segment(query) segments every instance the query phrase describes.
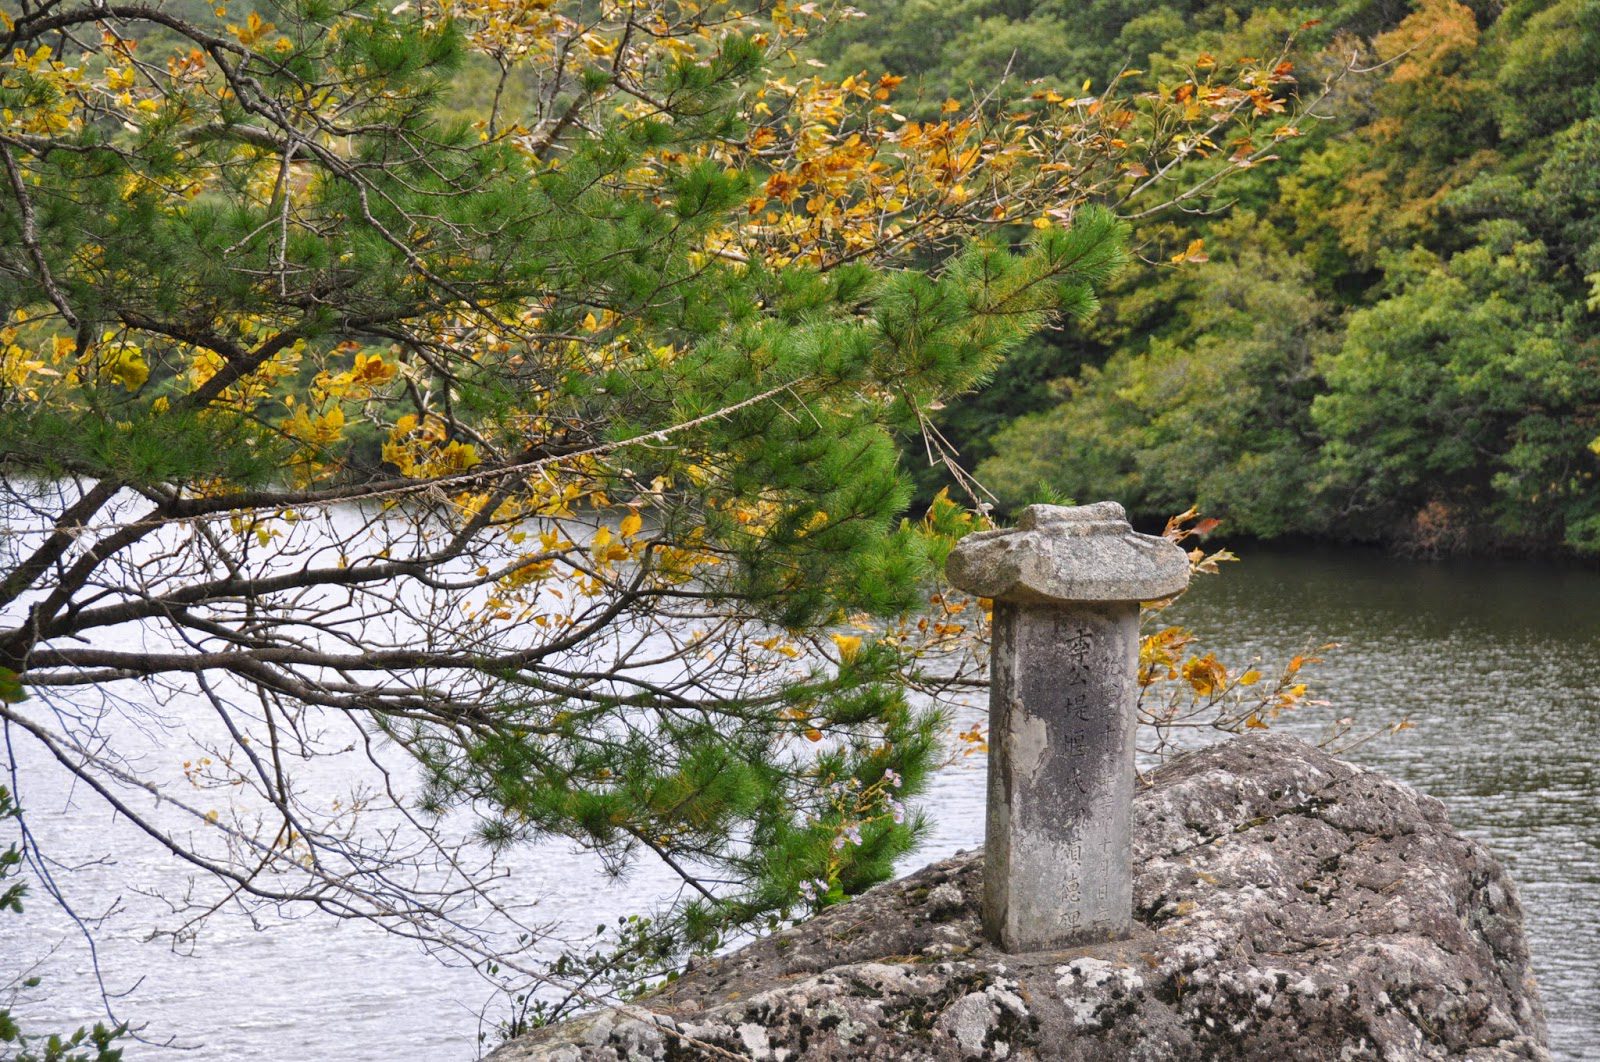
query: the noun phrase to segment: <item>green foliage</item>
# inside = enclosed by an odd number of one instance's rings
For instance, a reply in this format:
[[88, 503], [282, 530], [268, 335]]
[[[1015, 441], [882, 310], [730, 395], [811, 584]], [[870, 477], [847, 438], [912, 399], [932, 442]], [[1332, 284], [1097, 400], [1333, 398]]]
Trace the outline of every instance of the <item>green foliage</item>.
[[1600, 409], [1600, 377], [1594, 373], [1595, 341], [1577, 341], [1566, 328], [1567, 303], [1546, 282], [1549, 253], [1541, 242], [1516, 242], [1500, 251], [1481, 244], [1441, 262], [1419, 251], [1389, 266], [1388, 274], [1396, 289], [1387, 299], [1350, 315], [1343, 345], [1325, 365], [1329, 393], [1317, 397], [1311, 411], [1324, 436], [1323, 464], [1332, 490], [1351, 499], [1380, 526], [1432, 506], [1460, 522], [1464, 516], [1449, 510], [1471, 505], [1485, 532], [1509, 542], [1563, 541], [1577, 548], [1596, 549], [1598, 497], [1587, 445], [1595, 435], [1594, 417], [1563, 416], [1559, 411]]
[[[840, 76], [861, 71], [910, 75], [920, 103], [906, 105], [915, 113], [935, 110], [944, 99], [983, 95], [1005, 76], [1077, 93], [1085, 80], [1098, 89], [1128, 68], [1156, 68], [1165, 56], [1190, 57], [1214, 43], [1242, 44], [1239, 27], [1249, 25], [1248, 41], [1263, 47], [1235, 54], [1269, 54], [1283, 42], [1277, 28], [1291, 29], [1323, 13], [1357, 24], [1381, 25], [1392, 2], [1352, 0], [1316, 8], [1287, 8], [1259, 0], [1224, 5], [1195, 0], [1150, 5], [1120, 0], [1091, 0], [1087, 4], [1062, 0], [890, 0], [862, 8], [863, 16], [831, 32], [819, 42], [818, 51]], [[1274, 26], [1274, 40], [1263, 29]]]
[[[36, 11], [9, 26], [0, 104], [29, 126], [31, 139], [0, 145], [9, 209], [0, 214], [2, 481], [46, 528], [0, 579], [0, 609], [25, 599], [27, 620], [0, 630], [0, 660], [55, 698], [139, 677], [169, 682], [222, 712], [240, 752], [219, 769], [285, 815], [284, 843], [227, 845], [243, 867], [226, 884], [233, 902], [306, 903], [383, 923], [481, 961], [473, 895], [395, 897], [391, 856], [359, 845], [341, 813], [299, 797], [292, 770], [249, 771], [312, 716], [392, 740], [421, 763], [428, 844], [443, 852], [450, 809], [471, 809], [489, 846], [560, 837], [592, 851], [619, 873], [638, 857], [663, 861], [694, 899], [638, 925], [605, 973], [623, 976], [856, 893], [888, 876], [926, 824], [908, 808], [939, 759], [946, 682], [926, 657], [959, 651], [953, 634], [917, 626], [956, 515], [913, 524], [899, 445], [942, 400], [985, 384], [1030, 337], [1055, 321], [1084, 321], [1126, 260], [1127, 226], [1109, 210], [1072, 195], [1077, 170], [1120, 172], [1099, 123], [1155, 121], [1148, 96], [1102, 121], [1039, 97], [999, 144], [965, 120], [931, 131], [894, 117], [891, 80], [794, 90], [784, 29], [764, 11], [673, 9], [645, 32], [628, 10], [571, 2], [509, 20], [498, 3], [428, 7], [276, 0], [247, 24], [124, 18], [140, 60], [85, 7], [58, 16], [86, 36], [64, 60]], [[76, 713], [0, 711], [90, 780], [129, 767], [69, 752]], [[1001, 21], [969, 73], [990, 78], [1031, 32]], [[160, 651], [127, 652], [99, 637], [110, 624], [139, 624]], [[1249, 93], [1208, 83], [1223, 106], [1250, 112]], [[247, 711], [218, 690], [238, 683], [256, 695]], [[194, 842], [138, 821], [180, 853]], [[345, 520], [343, 501], [365, 504], [371, 519]], [[1184, 155], [1168, 141], [1145, 161]]]
[[1596, 74], [1596, 55], [1600, 55], [1600, 4], [1590, 0], [1523, 1], [1509, 6], [1501, 18], [1504, 56], [1491, 69], [1499, 93], [1497, 109], [1502, 136], [1509, 140], [1522, 142], [1560, 132], [1576, 118], [1595, 114], [1600, 95]]
[[[1067, 416], [1054, 411], [1023, 417], [995, 437], [996, 456], [978, 467], [979, 479], [1006, 499], [1031, 499], [1041, 488], [1074, 498], [1113, 496], [1140, 513], [1178, 512], [1192, 505], [1206, 512], [1223, 512], [1260, 534], [1282, 533], [1305, 525], [1304, 501], [1311, 481], [1315, 438], [1307, 407], [1315, 388], [1315, 363], [1329, 344], [1327, 310], [1307, 289], [1306, 270], [1267, 246], [1244, 246], [1238, 258], [1197, 271], [1170, 272], [1150, 293], [1185, 312], [1161, 334], [1115, 351], [1103, 367], [1085, 369], [1067, 390]], [[1224, 229], [1254, 242], [1255, 218], [1242, 214]]]
[[[1600, 5], [1588, 0], [1530, 0], [1504, 8], [1469, 8], [1448, 0], [1420, 0], [1412, 6], [1333, 7], [1298, 13], [1323, 17], [1330, 49], [1302, 64], [1307, 84], [1330, 79], [1342, 56], [1383, 61], [1376, 71], [1336, 81], [1334, 119], [1283, 151], [1297, 154], [1293, 167], [1242, 181], [1231, 213], [1173, 223], [1160, 243], [1170, 249], [1203, 239], [1208, 263], [1165, 264], [1165, 249], [1106, 292], [1107, 310], [1095, 332], [1058, 343], [1054, 408], [1040, 410], [1042, 356], [1019, 360], [1017, 386], [1001, 372], [995, 395], [942, 417], [977, 436], [955, 436], [988, 485], [1014, 506], [1047, 489], [1083, 499], [1113, 495], [1149, 519], [1197, 504], [1237, 533], [1358, 538], [1422, 549], [1600, 550], [1597, 531], [1600, 417], [1593, 292], [1600, 289], [1600, 65]], [[1236, 20], [1209, 6], [1196, 14], [1192, 31], [1164, 38], [1168, 55], [1205, 47], [1221, 55], [1247, 48], [1269, 11]], [[1170, 4], [1125, 24], [1125, 36], [1173, 28], [1180, 6]], [[1000, 394], [1016, 404], [995, 410]]]
[[290, 451], [275, 434], [230, 419], [204, 418], [183, 410], [152, 415], [143, 409], [133, 414], [134, 419], [119, 419], [115, 404], [89, 415], [64, 416], [52, 409], [21, 410], [0, 421], [0, 450], [13, 462], [24, 462], [38, 473], [54, 479], [69, 475], [104, 476], [131, 483], [163, 482], [176, 478], [217, 476], [242, 485], [259, 485], [277, 478]]

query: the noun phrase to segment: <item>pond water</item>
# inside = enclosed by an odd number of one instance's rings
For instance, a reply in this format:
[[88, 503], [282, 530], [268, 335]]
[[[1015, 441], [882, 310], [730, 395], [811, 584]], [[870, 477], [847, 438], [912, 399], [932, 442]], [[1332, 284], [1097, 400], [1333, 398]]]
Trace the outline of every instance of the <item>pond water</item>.
[[[1280, 725], [1313, 738], [1337, 715], [1353, 715], [1367, 730], [1408, 719], [1416, 728], [1364, 744], [1349, 755], [1445, 800], [1457, 827], [1488, 844], [1519, 882], [1557, 1058], [1594, 1058], [1600, 1051], [1600, 585], [1600, 572], [1525, 563], [1416, 563], [1355, 550], [1286, 551], [1254, 546], [1220, 578], [1205, 579], [1171, 616], [1189, 625], [1229, 664], [1259, 656], [1267, 664], [1327, 641], [1341, 643], [1309, 677], [1333, 707], [1308, 710]], [[135, 1044], [125, 1054], [130, 1061], [165, 1058], [256, 1060], [295, 1058], [467, 1060], [474, 1058], [490, 993], [473, 971], [441, 964], [412, 945], [360, 924], [333, 926], [319, 919], [217, 917], [185, 947], [143, 939], [151, 923], [173, 921], [168, 902], [183, 891], [184, 874], [153, 847], [129, 836], [90, 795], [75, 792], [22, 741], [2, 754], [18, 769], [31, 821], [80, 912], [116, 911], [99, 929], [97, 957], [62, 912], [35, 896], [24, 918], [0, 917], [0, 993], [14, 974], [36, 968], [46, 983], [21, 1010], [57, 1027], [96, 1018], [95, 960], [126, 1014], [149, 1024], [145, 1034], [194, 1048], [181, 1054]], [[509, 866], [512, 886], [547, 920], [588, 928], [651, 905], [672, 883], [660, 868], [644, 865], [615, 881], [563, 845], [517, 852]], [[981, 843], [984, 770], [976, 756], [941, 773], [926, 800], [937, 826], [915, 864]], [[72, 867], [99, 854], [112, 837], [115, 862]]]
[[[1242, 561], [1215, 580], [1203, 580], [1175, 611], [1181, 619], [1230, 654], [1276, 660], [1324, 640], [1340, 643], [1314, 672], [1314, 684], [1335, 700], [1334, 710], [1370, 727], [1410, 719], [1416, 729], [1373, 740], [1348, 754], [1445, 801], [1455, 827], [1486, 844], [1505, 864], [1520, 888], [1535, 966], [1550, 1020], [1552, 1050], [1559, 1059], [1600, 1059], [1600, 573], [1594, 569], [1520, 562], [1410, 562], [1356, 549], [1278, 551], [1252, 545]], [[1321, 724], [1309, 715], [1284, 724], [1311, 737]]]

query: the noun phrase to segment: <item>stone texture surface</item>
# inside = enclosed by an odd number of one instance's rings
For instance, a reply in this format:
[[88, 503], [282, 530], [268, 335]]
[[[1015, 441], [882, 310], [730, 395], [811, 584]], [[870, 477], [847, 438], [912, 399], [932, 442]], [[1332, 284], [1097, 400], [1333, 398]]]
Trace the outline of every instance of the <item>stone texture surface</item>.
[[1078, 507], [1032, 505], [1021, 510], [1016, 528], [976, 533], [965, 537], [947, 558], [946, 573], [952, 585], [979, 596], [1022, 603], [1135, 602], [1170, 597], [1187, 587], [1190, 566], [1183, 550], [1170, 540], [1133, 532], [1119, 503], [1107, 501]]
[[1291, 738], [1264, 734], [1174, 758], [1135, 801], [1136, 934], [1126, 941], [1056, 952], [1008, 956], [984, 941], [977, 917], [983, 862], [974, 854], [946, 860], [692, 971], [634, 1005], [563, 1023], [502, 1047], [492, 1061], [724, 1058], [782, 1059], [1547, 1059], [1543, 1013], [1530, 967], [1515, 888], [1489, 852], [1450, 829], [1441, 803], [1374, 773], [1337, 761]]
[[1132, 929], [1131, 831], [1135, 778], [1138, 606], [1130, 601], [1074, 606], [1017, 605], [1000, 600], [994, 607], [983, 918], [987, 938], [1012, 952], [1123, 939]]

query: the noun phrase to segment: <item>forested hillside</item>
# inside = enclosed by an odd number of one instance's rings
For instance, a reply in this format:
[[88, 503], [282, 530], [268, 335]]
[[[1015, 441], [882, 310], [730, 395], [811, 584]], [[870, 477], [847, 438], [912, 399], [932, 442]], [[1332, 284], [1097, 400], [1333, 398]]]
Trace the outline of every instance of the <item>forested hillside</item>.
[[1124, 73], [1146, 89], [1181, 84], [1180, 57], [1206, 56], [1221, 64], [1269, 53], [1298, 30], [1296, 70], [1302, 100], [1328, 94], [1276, 162], [1231, 179], [1221, 209], [1146, 221], [1135, 230], [1143, 261], [1125, 273], [1090, 326], [1046, 336], [1011, 358], [989, 390], [943, 412], [943, 428], [1006, 506], [1041, 496], [1115, 497], [1149, 518], [1197, 504], [1235, 533], [1370, 539], [1424, 552], [1493, 549], [1600, 553], [1600, 378], [1596, 326], [1600, 305], [1600, 5], [1596, 0], [1315, 4], [1296, 9], [1206, 2], [1160, 4], [898, 0], [877, 5], [823, 45], [836, 69], [909, 70], [920, 78], [922, 106], [973, 95], [1007, 74], [1076, 93]]

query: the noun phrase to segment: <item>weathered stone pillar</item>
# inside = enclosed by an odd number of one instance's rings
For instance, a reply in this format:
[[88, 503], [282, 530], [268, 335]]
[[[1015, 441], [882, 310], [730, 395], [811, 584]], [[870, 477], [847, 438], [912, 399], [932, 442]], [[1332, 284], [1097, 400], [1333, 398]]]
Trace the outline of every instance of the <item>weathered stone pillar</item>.
[[1133, 796], [1140, 602], [1171, 596], [1185, 588], [1190, 574], [1185, 552], [1168, 540], [1132, 532], [1120, 504], [1105, 502], [1077, 507], [1034, 505], [1022, 510], [1016, 528], [967, 536], [950, 556], [946, 570], [953, 586], [994, 601], [992, 646], [984, 920], [987, 936], [1009, 952], [1023, 952], [1119, 939], [1132, 930], [1131, 813]]

